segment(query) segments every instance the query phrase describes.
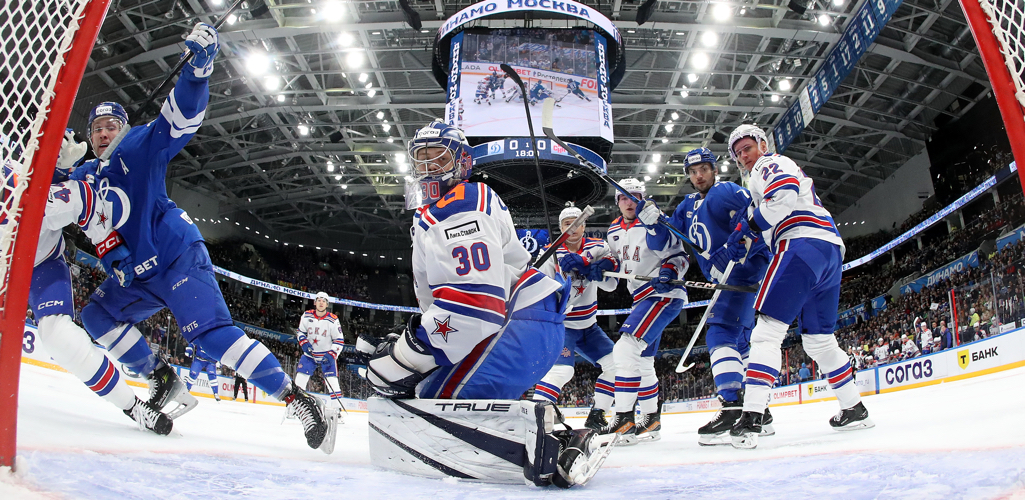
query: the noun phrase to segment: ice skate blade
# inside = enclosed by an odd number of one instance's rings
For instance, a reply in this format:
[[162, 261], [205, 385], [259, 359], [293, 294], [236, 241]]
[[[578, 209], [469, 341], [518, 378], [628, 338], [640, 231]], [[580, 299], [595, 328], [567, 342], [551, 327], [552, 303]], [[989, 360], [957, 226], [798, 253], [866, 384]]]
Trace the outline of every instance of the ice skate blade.
[[338, 424], [338, 413], [332, 411], [330, 412], [324, 412], [326, 428], [325, 436], [321, 444], [318, 448], [319, 449], [326, 454], [331, 454], [334, 450]]
[[737, 449], [753, 449], [757, 447], [758, 438], [758, 434], [749, 432], [750, 433], [745, 433], [739, 436], [731, 436], [731, 445]]
[[652, 442], [656, 441], [661, 440], [660, 431], [653, 431], [637, 436], [636, 437], [637, 442]]
[[760, 431], [759, 436], [771, 436], [775, 435], [775, 430], [772, 424], [763, 424], [761, 432]]
[[834, 430], [843, 432], [848, 431], [860, 430], [874, 427], [875, 425], [869, 417], [865, 419], [860, 421], [854, 422], [842, 427], [833, 427]]
[[181, 392], [169, 401], [179, 404], [172, 410], [163, 412], [171, 419], [174, 420], [191, 411], [198, 405], [198, 400], [188, 392]]
[[638, 442], [636, 435], [632, 434], [627, 435], [615, 433], [610, 435], [615, 435], [619, 437], [616, 442], [616, 446], [631, 446], [637, 444]]
[[570, 467], [569, 476], [574, 485], [584, 486], [595, 475], [608, 456], [621, 439], [622, 436], [618, 434], [611, 434], [607, 435], [598, 435], [593, 437], [591, 442], [592, 450], [587, 459], [582, 461], [578, 460]]
[[714, 446], [727, 445], [731, 444], [731, 437], [728, 431], [724, 431], [717, 434], [699, 434], [698, 444], [702, 446]]

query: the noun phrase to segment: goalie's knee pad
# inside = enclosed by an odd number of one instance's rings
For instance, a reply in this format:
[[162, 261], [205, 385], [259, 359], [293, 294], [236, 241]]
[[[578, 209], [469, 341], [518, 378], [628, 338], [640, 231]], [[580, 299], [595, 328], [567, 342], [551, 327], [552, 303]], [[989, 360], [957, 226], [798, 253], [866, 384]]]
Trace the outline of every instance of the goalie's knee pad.
[[563, 386], [572, 379], [574, 372], [574, 367], [569, 365], [555, 364], [549, 371], [536, 385], [533, 399], [536, 401], [549, 401], [553, 403], [557, 403]]
[[289, 386], [290, 381], [277, 360], [263, 344], [246, 336], [242, 330], [234, 326], [224, 326], [205, 332], [194, 340], [204, 351], [213, 356], [261, 389], [276, 398], [280, 398]]

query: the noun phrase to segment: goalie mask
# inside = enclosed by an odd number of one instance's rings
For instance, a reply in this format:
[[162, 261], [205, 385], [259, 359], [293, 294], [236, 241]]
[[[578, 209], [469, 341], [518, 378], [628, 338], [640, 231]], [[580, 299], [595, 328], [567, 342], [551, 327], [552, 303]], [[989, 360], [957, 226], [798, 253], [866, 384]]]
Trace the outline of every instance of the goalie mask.
[[408, 145], [408, 153], [413, 165], [413, 172], [407, 180], [405, 190], [405, 199], [406, 209], [413, 209], [436, 202], [458, 183], [468, 179], [472, 172], [472, 161], [471, 148], [463, 132], [459, 129], [438, 120], [418, 130]]

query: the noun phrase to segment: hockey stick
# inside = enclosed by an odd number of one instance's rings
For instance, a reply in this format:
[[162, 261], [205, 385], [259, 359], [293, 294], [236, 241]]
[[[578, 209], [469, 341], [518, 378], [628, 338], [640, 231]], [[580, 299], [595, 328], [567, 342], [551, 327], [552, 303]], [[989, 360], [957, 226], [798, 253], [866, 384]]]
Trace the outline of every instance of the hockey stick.
[[[675, 369], [676, 373], [683, 373], [692, 368], [696, 364], [694, 363], [684, 366], [685, 362], [697, 340], [709, 316], [710, 312], [716, 303], [722, 291], [721, 289], [717, 289], [710, 300], [682, 356]], [[721, 282], [727, 281], [736, 263], [735, 261], [730, 261], [722, 275]]]
[[[696, 281], [674, 280], [668, 280], [668, 284], [690, 288], [721, 291], [721, 290], [749, 293], [753, 293], [758, 291], [758, 285], [743, 286], [741, 285], [733, 285]], [[649, 276], [637, 275], [619, 272], [604, 271], [604, 276], [631, 279], [641, 281], [649, 281], [658, 278]]]
[[[551, 98], [546, 98], [543, 105], [542, 120], [542, 130], [547, 137], [565, 149], [572, 155], [584, 166], [591, 170], [625, 196], [637, 204], [639, 200], [626, 190], [606, 173], [602, 172], [597, 166], [583, 157], [573, 148], [560, 139], [552, 130], [555, 100]], [[700, 250], [700, 247], [676, 228], [663, 215], [659, 217], [658, 223], [667, 229], [678, 238], [691, 247], [694, 252], [702, 257], [709, 258], [709, 254]]]
[[[326, 387], [332, 392], [340, 392], [340, 388], [336, 391], [330, 382], [328, 378], [321, 369], [320, 374], [322, 379]], [[346, 409], [340, 400], [335, 399], [334, 401], [336, 401], [344, 412], [347, 414], [347, 410]]]
[[594, 209], [589, 205], [582, 209], [581, 215], [577, 217], [574, 221], [559, 237], [535, 262], [533, 266], [538, 268], [549, 258], [554, 255], [558, 248], [563, 245], [570, 235], [577, 228], [585, 224], [587, 218], [594, 214]]
[[[150, 104], [154, 102], [157, 97], [176, 75], [181, 71], [184, 66], [194, 55], [191, 49], [186, 49], [183, 55], [176, 65], [171, 70], [164, 79], [142, 104], [138, 109], [140, 118]], [[213, 26], [214, 30], [218, 30], [230, 16], [241, 6], [244, 0], [236, 0]], [[250, 10], [255, 10], [255, 6]]]
[[529, 102], [524, 83], [520, 77], [512, 67], [505, 63], [501, 63], [500, 67], [519, 87], [524, 99], [524, 104], [533, 153], [536, 170], [545, 218], [546, 227], [549, 235], [553, 234], [548, 208], [543, 177], [541, 171], [537, 146], [537, 141], [534, 132], [530, 110]]

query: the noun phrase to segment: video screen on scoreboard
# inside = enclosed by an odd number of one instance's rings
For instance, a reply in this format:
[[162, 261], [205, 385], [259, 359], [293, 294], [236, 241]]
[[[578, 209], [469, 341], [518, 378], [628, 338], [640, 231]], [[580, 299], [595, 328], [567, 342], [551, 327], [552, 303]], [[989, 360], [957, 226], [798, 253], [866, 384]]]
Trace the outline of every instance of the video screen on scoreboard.
[[[561, 136], [604, 137], [612, 142], [611, 115], [610, 107], [602, 105], [601, 90], [607, 83], [607, 68], [600, 68], [598, 64], [605, 64], [605, 38], [590, 29], [573, 29], [518, 28], [502, 29], [467, 30], [462, 35], [455, 64], [459, 64], [458, 79], [450, 81], [449, 100], [450, 117], [471, 137], [497, 137], [526, 136], [530, 133], [524, 116], [524, 98], [529, 104], [536, 131], [540, 132], [542, 102], [548, 97], [556, 99], [555, 117], [555, 132]], [[498, 66], [505, 62], [517, 71], [526, 86], [526, 96], [522, 94], [514, 81], [506, 76]]]

